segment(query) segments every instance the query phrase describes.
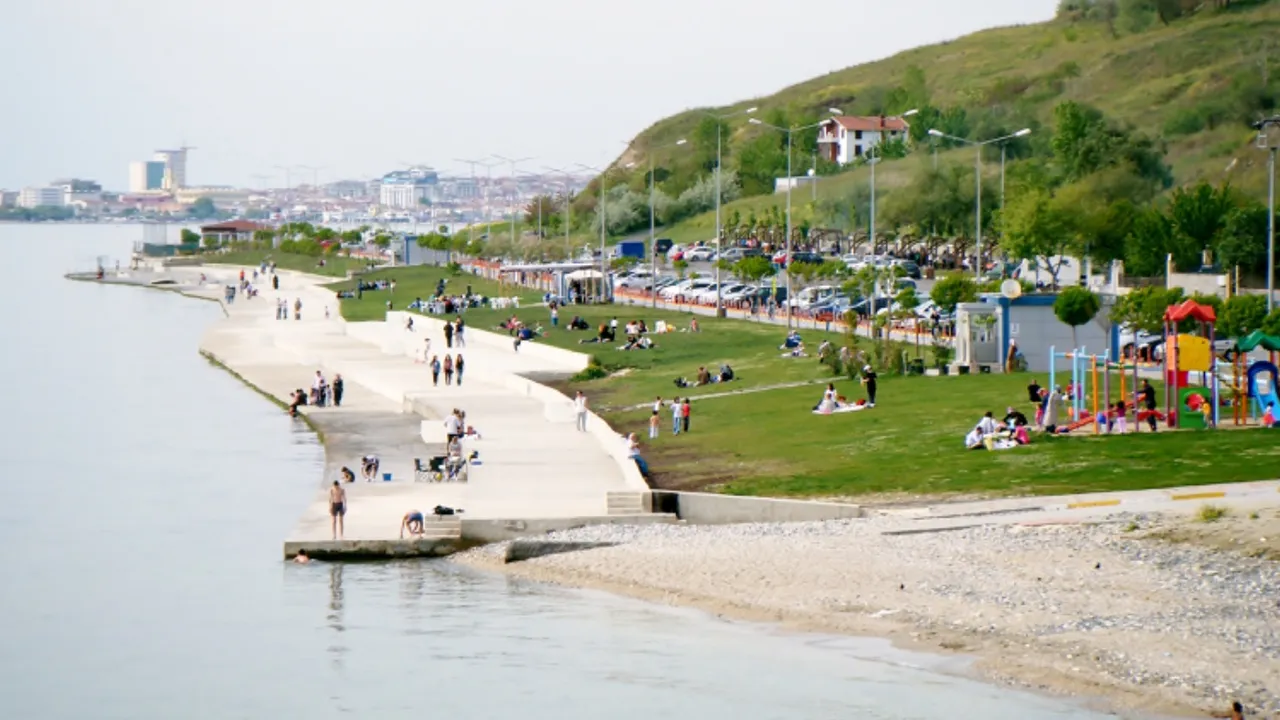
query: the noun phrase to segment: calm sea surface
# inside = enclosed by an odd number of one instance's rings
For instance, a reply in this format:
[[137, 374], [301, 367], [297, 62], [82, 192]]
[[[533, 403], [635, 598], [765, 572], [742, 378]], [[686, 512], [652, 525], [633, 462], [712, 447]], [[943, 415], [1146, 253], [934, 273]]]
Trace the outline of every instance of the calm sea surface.
[[597, 718], [1101, 718], [1076, 706], [919, 669], [933, 660], [889, 651], [882, 643], [784, 633], [600, 594], [551, 588], [457, 568], [443, 562], [294, 566], [280, 561], [280, 544], [318, 483], [323, 452], [310, 433], [196, 354], [201, 330], [219, 315], [216, 306], [167, 293], [64, 281], [63, 272], [90, 269], [98, 256], [125, 259], [140, 227], [0, 225], [0, 244], [10, 275], [0, 283], [0, 377], [4, 378], [0, 469], [0, 718], [139, 719], [517, 717], [527, 720]]

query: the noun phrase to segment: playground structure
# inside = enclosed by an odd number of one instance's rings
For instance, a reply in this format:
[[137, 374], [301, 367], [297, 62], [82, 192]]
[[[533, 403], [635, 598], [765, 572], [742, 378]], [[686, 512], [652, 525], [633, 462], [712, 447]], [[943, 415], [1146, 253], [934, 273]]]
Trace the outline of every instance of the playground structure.
[[[1126, 390], [1125, 371], [1134, 368], [1110, 361], [1109, 351], [1101, 355], [1087, 353], [1083, 347], [1069, 352], [1057, 352], [1055, 347], [1050, 347], [1049, 389], [1057, 387], [1056, 360], [1062, 358], [1071, 360], [1071, 375], [1068, 411], [1071, 422], [1059, 428], [1059, 432], [1069, 432], [1092, 424], [1094, 434], [1101, 434], [1104, 422], [1114, 421], [1111, 415], [1117, 402], [1123, 402], [1126, 413], [1133, 405]], [[1159, 421], [1165, 419], [1166, 413], [1138, 410], [1135, 418], [1137, 422], [1145, 421], [1153, 413]], [[1136, 374], [1131, 388], [1136, 392], [1138, 385]], [[1116, 371], [1116, 383], [1112, 383], [1112, 371]], [[1113, 402], [1113, 386], [1118, 392]]]
[[[1280, 397], [1277, 393], [1277, 386], [1280, 382], [1280, 372], [1277, 368], [1276, 355], [1280, 348], [1280, 337], [1269, 336], [1258, 330], [1237, 341], [1232, 351], [1233, 381], [1233, 417], [1235, 425], [1246, 425], [1260, 417], [1269, 405], [1274, 403], [1276, 410], [1280, 410]], [[1269, 360], [1261, 360], [1248, 364], [1248, 354], [1259, 347], [1269, 351]]]
[[[1221, 400], [1217, 358], [1213, 348], [1216, 314], [1212, 307], [1189, 300], [1166, 309], [1163, 319], [1165, 343], [1164, 366], [1164, 413], [1139, 409], [1135, 400], [1131, 402], [1125, 388], [1125, 370], [1132, 370], [1132, 388], [1135, 394], [1139, 387], [1138, 363], [1123, 365], [1112, 362], [1109, 353], [1089, 355], [1083, 347], [1062, 354], [1050, 346], [1049, 387], [1057, 388], [1056, 367], [1059, 357], [1071, 360], [1071, 388], [1068, 411], [1071, 422], [1060, 428], [1059, 432], [1068, 432], [1092, 423], [1097, 435], [1113, 412], [1111, 370], [1118, 370], [1119, 399], [1126, 413], [1134, 409], [1135, 430], [1140, 430], [1142, 421], [1155, 417], [1173, 428], [1202, 429], [1219, 423]], [[1273, 363], [1256, 363], [1244, 373], [1237, 371], [1235, 386], [1237, 423], [1240, 423], [1241, 397], [1254, 398], [1254, 412], [1259, 413], [1272, 401], [1280, 411], [1280, 397], [1276, 393], [1280, 375]], [[1179, 332], [1179, 324], [1196, 323], [1199, 334]], [[1267, 338], [1268, 349], [1280, 350], [1280, 338]], [[1200, 373], [1200, 385], [1189, 385], [1191, 373]], [[1210, 419], [1207, 423], [1203, 410], [1206, 405], [1210, 408]], [[1247, 377], [1248, 387], [1242, 387], [1241, 376]], [[1250, 349], [1264, 342], [1258, 339]]]
[[[1208, 427], [1202, 409], [1204, 402], [1211, 403], [1212, 424], [1216, 427], [1220, 419], [1220, 400], [1217, 356], [1213, 349], [1216, 314], [1212, 307], [1188, 300], [1168, 308], [1164, 313], [1165, 355], [1165, 406], [1170, 426], [1186, 429], [1202, 429]], [[1199, 335], [1179, 332], [1179, 324], [1198, 323]], [[1189, 375], [1192, 371], [1201, 373], [1201, 387], [1189, 387]]]

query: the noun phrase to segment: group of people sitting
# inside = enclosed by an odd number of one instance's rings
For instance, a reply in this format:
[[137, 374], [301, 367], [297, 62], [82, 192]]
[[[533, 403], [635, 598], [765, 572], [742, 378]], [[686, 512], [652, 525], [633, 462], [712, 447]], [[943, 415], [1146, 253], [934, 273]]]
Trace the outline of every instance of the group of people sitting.
[[792, 330], [788, 334], [778, 349], [783, 351], [783, 357], [807, 357], [804, 344], [797, 330]]
[[675, 386], [679, 388], [703, 386], [711, 384], [728, 382], [734, 380], [736, 376], [732, 368], [726, 363], [720, 365], [718, 372], [713, 374], [704, 366], [699, 367], [695, 381], [691, 382], [685, 378], [681, 377], [674, 380]]
[[970, 432], [964, 438], [965, 448], [970, 449], [1003, 450], [1030, 443], [1029, 424], [1025, 414], [1010, 405], [1003, 420], [995, 421], [992, 411], [987, 411]]

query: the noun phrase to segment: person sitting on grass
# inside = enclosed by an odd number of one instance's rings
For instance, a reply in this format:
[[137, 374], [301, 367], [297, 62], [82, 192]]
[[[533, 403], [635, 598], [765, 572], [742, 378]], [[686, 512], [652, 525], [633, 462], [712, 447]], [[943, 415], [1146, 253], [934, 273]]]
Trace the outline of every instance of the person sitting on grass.
[[793, 350], [803, 345], [798, 331], [792, 330], [786, 337], [783, 344], [779, 346], [779, 350]]
[[424, 515], [419, 511], [414, 509], [405, 513], [402, 519], [400, 530], [400, 538], [403, 539], [406, 529], [413, 536], [421, 536], [424, 532]]
[[705, 366], [700, 366], [697, 373], [697, 380], [696, 385], [701, 386], [711, 384], [711, 375]]
[[1028, 420], [1025, 414], [1009, 405], [1005, 416], [1002, 421], [1005, 426], [1011, 428], [1023, 427], [1029, 425]]
[[731, 381], [735, 378], [735, 374], [732, 368], [726, 363], [720, 366], [718, 378], [718, 382], [727, 382]]

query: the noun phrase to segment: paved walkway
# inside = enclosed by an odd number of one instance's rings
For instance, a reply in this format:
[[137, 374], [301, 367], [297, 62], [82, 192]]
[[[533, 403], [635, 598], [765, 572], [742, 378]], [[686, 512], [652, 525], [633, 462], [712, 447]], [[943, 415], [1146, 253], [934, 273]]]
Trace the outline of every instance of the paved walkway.
[[[338, 317], [338, 302], [331, 292], [316, 285], [324, 279], [282, 271], [280, 292], [265, 287], [257, 299], [222, 303], [228, 317], [208, 328], [200, 348], [259, 389], [286, 403], [294, 388], [308, 389], [317, 368], [329, 379], [339, 372], [346, 382], [342, 408], [307, 408], [303, 410], [326, 438], [326, 472], [323, 485], [291, 534], [289, 542], [329, 540], [327, 488], [343, 465], [359, 472], [359, 457], [377, 453], [392, 482], [348, 484], [349, 508], [345, 537], [350, 540], [385, 540], [397, 537], [401, 516], [409, 509], [429, 510], [437, 504], [464, 509], [466, 519], [528, 519], [605, 516], [610, 512], [609, 492], [635, 493], [645, 488], [632, 467], [618, 461], [622, 441], [593, 416], [592, 432], [577, 432], [569, 400], [557, 394], [550, 398], [520, 384], [517, 374], [575, 371], [536, 353], [514, 353], [505, 337], [477, 343], [483, 333], [469, 327], [470, 346], [452, 351], [464, 354], [466, 369], [462, 386], [433, 386], [425, 365], [415, 363], [410, 353], [421, 345], [421, 331], [407, 333], [397, 317], [386, 322], [348, 323]], [[414, 483], [414, 460], [442, 454], [443, 418], [457, 406], [482, 436], [466, 446], [480, 455], [467, 483]], [[165, 271], [188, 294], [222, 301], [223, 289], [236, 270], [206, 267]], [[275, 320], [276, 297], [303, 302], [302, 320]], [[433, 352], [444, 352], [443, 336], [436, 335]], [[142, 273], [127, 279], [147, 284]], [[419, 327], [430, 327], [432, 320], [418, 319]], [[201, 273], [208, 275], [207, 285], [199, 286]]]

